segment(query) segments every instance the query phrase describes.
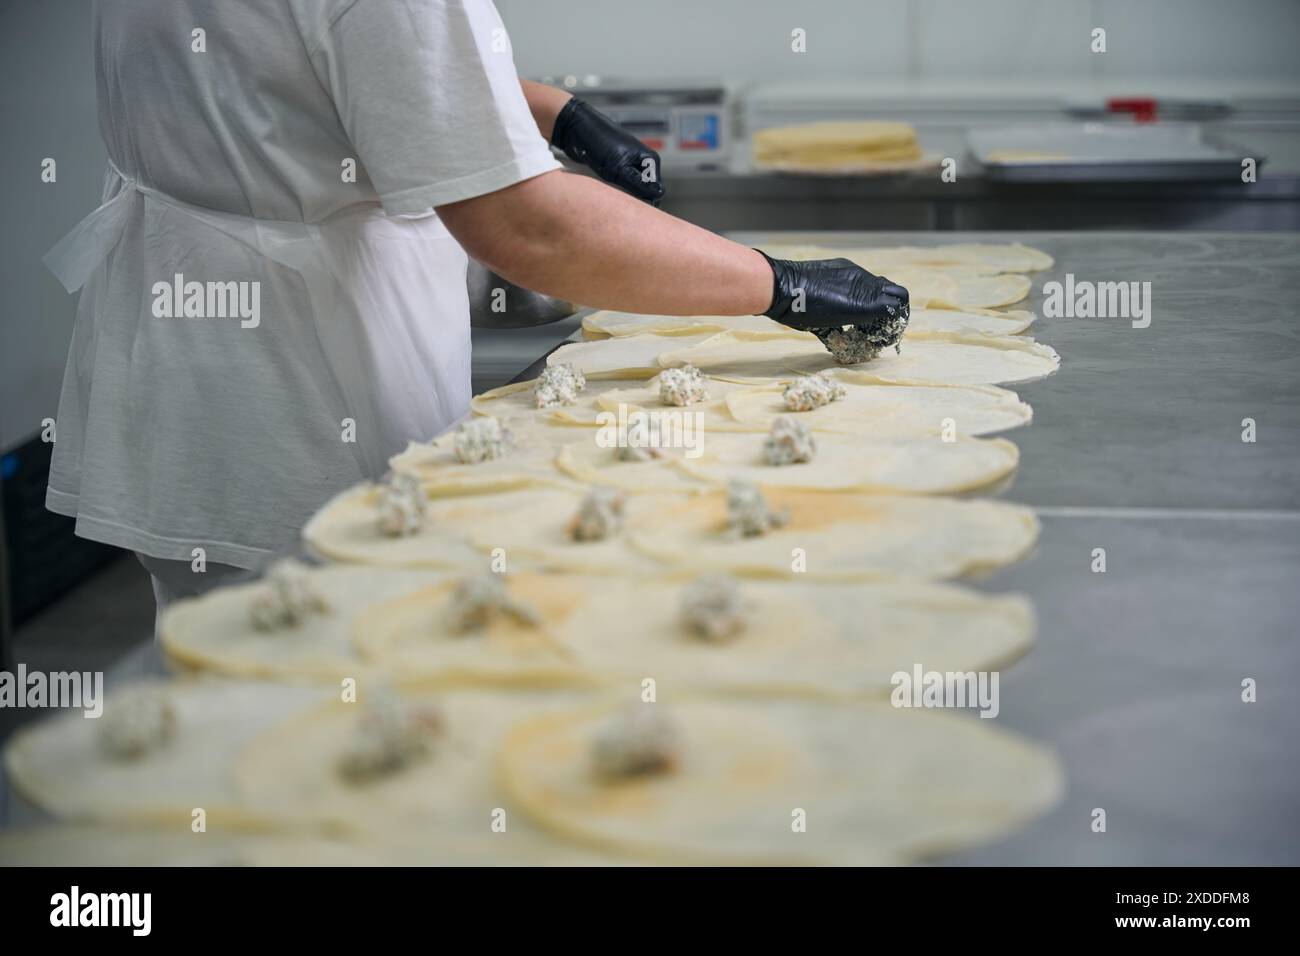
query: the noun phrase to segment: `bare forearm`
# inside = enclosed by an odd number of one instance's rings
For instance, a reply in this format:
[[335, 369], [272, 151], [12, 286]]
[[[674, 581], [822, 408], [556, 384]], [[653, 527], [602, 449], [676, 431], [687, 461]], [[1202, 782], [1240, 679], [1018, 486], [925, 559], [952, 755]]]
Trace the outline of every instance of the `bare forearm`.
[[521, 79], [520, 84], [532, 115], [542, 136], [549, 142], [552, 136], [555, 118], [571, 97], [566, 91], [553, 87], [531, 81]]
[[473, 257], [517, 285], [593, 307], [659, 314], [683, 315], [700, 314], [735, 315], [760, 314], [772, 304], [773, 270], [759, 253], [657, 210], [621, 192], [583, 176], [554, 171], [486, 196], [439, 208], [439, 212], [454, 235]]

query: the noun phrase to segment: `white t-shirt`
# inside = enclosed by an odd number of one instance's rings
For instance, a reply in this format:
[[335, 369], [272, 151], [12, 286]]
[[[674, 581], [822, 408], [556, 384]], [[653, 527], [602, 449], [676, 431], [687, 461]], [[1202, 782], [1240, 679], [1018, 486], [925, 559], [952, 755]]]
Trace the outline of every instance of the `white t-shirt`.
[[470, 349], [465, 254], [431, 210], [434, 206], [491, 192], [558, 167], [522, 96], [503, 25], [489, 0], [96, 0], [94, 11], [100, 126], [111, 160], [102, 205], [51, 251], [46, 260], [68, 289], [83, 288], [61, 399], [47, 506], [77, 518], [77, 534], [163, 558], [189, 559], [200, 546], [214, 562], [255, 568], [271, 553], [292, 549], [305, 519], [334, 493], [364, 478], [377, 478], [408, 439], [428, 439], [468, 412]]

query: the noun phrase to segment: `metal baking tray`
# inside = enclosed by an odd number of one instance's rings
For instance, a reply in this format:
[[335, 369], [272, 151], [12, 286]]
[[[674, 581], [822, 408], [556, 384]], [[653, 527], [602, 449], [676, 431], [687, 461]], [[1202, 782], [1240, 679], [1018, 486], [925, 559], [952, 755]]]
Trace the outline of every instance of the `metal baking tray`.
[[970, 130], [967, 134], [967, 146], [990, 180], [1010, 182], [1095, 182], [1209, 180], [1240, 182], [1242, 160], [1249, 156], [1261, 167], [1265, 158], [1220, 138], [1206, 134], [1197, 123], [1160, 123], [1146, 124], [1089, 122], [1085, 123], [1035, 124]]

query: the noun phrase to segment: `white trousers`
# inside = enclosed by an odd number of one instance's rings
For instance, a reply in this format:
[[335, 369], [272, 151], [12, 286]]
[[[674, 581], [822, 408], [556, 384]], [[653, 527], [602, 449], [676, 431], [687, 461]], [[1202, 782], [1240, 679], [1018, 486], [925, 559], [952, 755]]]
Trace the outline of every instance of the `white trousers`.
[[228, 565], [208, 562], [204, 571], [196, 572], [189, 561], [157, 558], [136, 552], [137, 558], [150, 575], [156, 604], [155, 631], [156, 637], [162, 613], [172, 602], [183, 598], [197, 596], [224, 584], [237, 583], [243, 579], [252, 580], [254, 572]]

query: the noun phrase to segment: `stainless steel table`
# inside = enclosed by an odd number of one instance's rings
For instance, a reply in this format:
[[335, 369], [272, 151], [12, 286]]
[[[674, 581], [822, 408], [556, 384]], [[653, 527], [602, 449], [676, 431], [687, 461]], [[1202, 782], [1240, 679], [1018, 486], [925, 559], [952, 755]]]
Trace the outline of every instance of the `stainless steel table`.
[[[1060, 352], [1063, 366], [1054, 377], [1015, 388], [1034, 409], [1034, 423], [1007, 435], [1021, 448], [1020, 469], [1005, 497], [1036, 507], [1043, 523], [1041, 542], [1031, 557], [976, 584], [983, 589], [1028, 593], [1038, 609], [1037, 646], [1002, 675], [999, 724], [1055, 746], [1069, 776], [1065, 800], [1053, 813], [1001, 843], [955, 857], [962, 864], [1300, 864], [1300, 523], [1300, 238], [1293, 234], [951, 234], [780, 234], [780, 241], [929, 245], [983, 239], [1026, 242], [1055, 256], [1055, 268], [1035, 275], [1030, 306], [1041, 314], [1031, 333]], [[1149, 329], [1134, 329], [1126, 319], [1042, 319], [1042, 285], [1069, 272], [1082, 281], [1150, 280], [1154, 313]], [[1241, 702], [1243, 679], [1257, 681], [1258, 702]], [[1106, 809], [1107, 832], [1091, 832], [1091, 812]], [[1256, 421], [1257, 442], [1242, 442], [1243, 418]], [[1106, 549], [1106, 573], [1090, 570], [1096, 547]], [[754, 245], [768, 236], [736, 236]]]
[[[930, 246], [969, 241], [1024, 242], [1054, 255], [1055, 268], [1035, 275], [1028, 307], [1040, 313], [1031, 333], [1062, 354], [1062, 370], [1045, 380], [1014, 387], [1034, 409], [1033, 424], [1007, 434], [1021, 449], [1020, 468], [1003, 497], [1035, 507], [1044, 526], [1039, 546], [1025, 561], [970, 584], [992, 592], [1020, 591], [1033, 598], [1039, 618], [1038, 641], [1028, 655], [1002, 673], [1000, 725], [1053, 746], [1067, 770], [1067, 793], [1055, 811], [1004, 841], [946, 859], [956, 864], [1219, 865], [1300, 864], [1300, 693], [1300, 370], [1300, 237], [1293, 234], [763, 232], [731, 235], [752, 246], [766, 242]], [[1043, 284], [1068, 274], [1082, 281], [1151, 281], [1153, 312], [1150, 328], [1136, 329], [1125, 319], [1050, 319], [1041, 317]], [[1241, 441], [1244, 417], [1256, 420], [1257, 442]], [[1106, 810], [1107, 832], [1091, 831], [1093, 809]], [[1240, 699], [1246, 677], [1258, 683], [1255, 704]], [[1106, 549], [1106, 573], [1091, 571], [1095, 548]]]
[[1159, 183], [997, 183], [983, 177], [971, 161], [960, 160], [957, 182], [942, 182], [936, 174], [884, 176], [800, 176], [770, 173], [735, 172], [666, 172], [663, 209], [714, 231], [776, 229], [854, 229], [870, 222], [878, 229], [956, 232], [974, 230], [1036, 230], [1067, 222], [1073, 229], [1178, 230], [1294, 231], [1300, 229], [1300, 177], [1295, 170], [1280, 170], [1270, 158], [1255, 183], [1199, 181]]
[[[973, 584], [983, 590], [1026, 592], [1038, 608], [1039, 641], [1026, 657], [1002, 673], [1000, 725], [1055, 747], [1067, 771], [1067, 792], [1059, 808], [1006, 840], [944, 860], [961, 864], [1300, 864], [1300, 769], [1295, 738], [1300, 732], [1300, 406], [1300, 238], [1293, 235], [1033, 233], [999, 234], [769, 233], [736, 236], [754, 245], [763, 241], [933, 245], [962, 241], [1025, 241], [1054, 255], [1055, 268], [1035, 275], [1030, 307], [1040, 311], [1042, 284], [1071, 272], [1079, 279], [1151, 281], [1155, 311], [1149, 329], [1133, 329], [1125, 319], [1038, 319], [1032, 334], [1060, 351], [1063, 368], [1049, 379], [1015, 388], [1035, 411], [1033, 424], [1009, 434], [1021, 449], [1021, 468], [1004, 497], [1036, 507], [1044, 525], [1041, 541], [1029, 559]], [[1241, 442], [1242, 418], [1257, 421], [1257, 442]], [[1258, 682], [1258, 702], [1240, 701], [1245, 677]], [[1106, 809], [1107, 832], [1091, 832], [1092, 810]], [[1094, 548], [1106, 549], [1107, 572], [1091, 572]], [[157, 667], [143, 653], [127, 664], [133, 670]], [[31, 819], [22, 807], [11, 807], [10, 823]]]

